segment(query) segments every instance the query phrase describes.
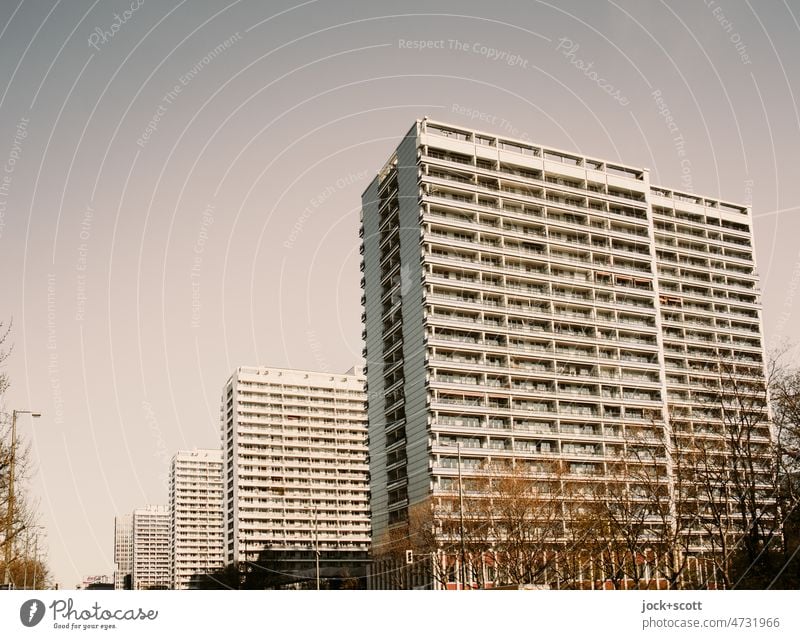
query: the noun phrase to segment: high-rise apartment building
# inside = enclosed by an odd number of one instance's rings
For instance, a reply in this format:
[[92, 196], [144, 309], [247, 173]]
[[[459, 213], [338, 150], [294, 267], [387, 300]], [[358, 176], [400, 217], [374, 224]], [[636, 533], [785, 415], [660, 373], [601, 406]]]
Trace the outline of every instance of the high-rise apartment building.
[[170, 511], [167, 505], [151, 505], [133, 511], [132, 520], [133, 552], [131, 577], [133, 590], [160, 589], [168, 589], [171, 583], [170, 566]]
[[[367, 364], [372, 526], [373, 544], [380, 544], [390, 529], [407, 521], [409, 506], [454, 495], [461, 469], [465, 488], [490, 465], [510, 462], [534, 477], [547, 475], [550, 460], [559, 459], [563, 481], [603, 482], [617, 473], [620, 458], [632, 455], [634, 446], [648, 447], [668, 479], [673, 471], [667, 450], [718, 435], [723, 410], [709, 400], [726, 388], [719, 369], [757, 390], [763, 375], [763, 338], [749, 207], [651, 185], [648, 170], [424, 119], [416, 122], [363, 195], [361, 236], [364, 339]], [[768, 446], [770, 433], [764, 423], [752, 430], [752, 440]]]
[[364, 379], [363, 370], [355, 368], [346, 374], [337, 374], [257, 367], [239, 367], [223, 389], [221, 418], [224, 458], [226, 562], [263, 561], [268, 553], [271, 561], [281, 561], [281, 572], [315, 576], [315, 548], [319, 550], [321, 577], [364, 576], [369, 540], [368, 472]]
[[115, 563], [114, 582], [115, 589], [121, 590], [126, 589], [131, 589], [131, 577], [133, 562], [133, 523], [132, 516], [130, 513], [125, 515], [115, 517], [114, 524], [114, 559]]
[[222, 477], [222, 450], [178, 451], [171, 461], [170, 480], [170, 556], [171, 588], [176, 589], [195, 588], [206, 576], [223, 567], [224, 561], [223, 494]]

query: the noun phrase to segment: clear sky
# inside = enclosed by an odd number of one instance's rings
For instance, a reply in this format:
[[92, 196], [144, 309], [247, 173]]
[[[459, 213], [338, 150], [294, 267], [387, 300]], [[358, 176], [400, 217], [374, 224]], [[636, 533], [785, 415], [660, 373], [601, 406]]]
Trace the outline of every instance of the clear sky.
[[425, 115], [651, 169], [653, 183], [753, 205], [767, 343], [800, 338], [800, 185], [797, 152], [800, 147], [800, 3], [736, 1], [480, 2], [456, 0], [257, 2], [134, 0], [8, 1], [0, 3], [0, 319], [13, 319], [14, 351], [5, 368], [12, 382], [4, 408], [42, 410], [42, 419], [20, 418], [19, 431], [30, 443], [36, 472], [31, 486], [46, 528], [50, 563], [61, 586], [72, 587], [85, 575], [112, 573], [113, 516], [148, 503], [166, 503], [168, 459], [178, 449], [218, 445], [219, 392], [239, 364], [344, 371], [361, 358], [358, 229], [360, 194], [414, 120]]

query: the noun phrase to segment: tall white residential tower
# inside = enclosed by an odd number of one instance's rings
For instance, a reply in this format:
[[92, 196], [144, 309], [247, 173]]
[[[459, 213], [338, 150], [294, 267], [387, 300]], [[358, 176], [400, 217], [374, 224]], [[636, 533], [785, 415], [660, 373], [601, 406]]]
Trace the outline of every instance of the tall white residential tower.
[[170, 556], [171, 588], [176, 589], [196, 588], [210, 574], [224, 566], [223, 494], [222, 477], [222, 450], [178, 451], [171, 461], [170, 480]]
[[132, 589], [136, 590], [159, 589], [168, 589], [171, 583], [170, 566], [170, 511], [167, 505], [151, 505], [133, 511], [132, 518], [133, 554], [132, 577]]
[[[380, 543], [392, 526], [406, 523], [410, 506], [429, 500], [451, 499], [457, 488], [458, 448], [466, 489], [488, 464], [510, 462], [545, 480], [549, 461], [559, 459], [566, 474], [558, 481], [603, 482], [616, 474], [620, 459], [631, 455], [631, 441], [650, 449], [668, 478], [671, 468], [666, 450], [694, 438], [718, 438], [722, 414], [707, 399], [721, 390], [719, 362], [739, 380], [752, 380], [755, 389], [763, 375], [763, 342], [750, 210], [743, 205], [651, 185], [648, 170], [425, 119], [416, 122], [363, 195], [361, 237], [364, 340], [367, 371], [373, 544]], [[769, 432], [765, 424], [752, 431], [753, 441], [768, 447]]]
[[339, 374], [260, 367], [239, 367], [224, 386], [221, 417], [224, 458], [225, 513], [226, 562], [263, 561], [267, 552], [273, 560], [284, 562], [283, 572], [311, 576], [315, 571], [315, 548], [319, 549], [322, 576], [363, 576], [369, 543], [367, 436], [363, 371], [355, 368], [345, 374]]

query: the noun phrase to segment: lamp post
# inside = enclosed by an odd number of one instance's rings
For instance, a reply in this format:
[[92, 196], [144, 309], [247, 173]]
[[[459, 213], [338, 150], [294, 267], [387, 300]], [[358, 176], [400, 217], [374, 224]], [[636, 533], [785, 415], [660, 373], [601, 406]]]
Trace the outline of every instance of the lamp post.
[[463, 489], [461, 467], [461, 444], [457, 441], [458, 475], [459, 505], [460, 517], [460, 549], [461, 559], [460, 564], [461, 590], [466, 589], [466, 557], [464, 537], [464, 510]]
[[314, 542], [315, 562], [316, 584], [316, 590], [320, 590], [320, 558], [318, 532], [318, 512], [315, 504], [313, 507], [314, 527]]
[[5, 559], [5, 580], [6, 584], [10, 583], [10, 568], [12, 544], [13, 532], [13, 522], [15, 502], [14, 486], [15, 476], [16, 448], [17, 444], [16, 437], [16, 419], [18, 414], [29, 414], [33, 418], [37, 418], [42, 415], [38, 412], [27, 410], [12, 410], [12, 423], [10, 447], [8, 490], [6, 521], [5, 550], [4, 561]]

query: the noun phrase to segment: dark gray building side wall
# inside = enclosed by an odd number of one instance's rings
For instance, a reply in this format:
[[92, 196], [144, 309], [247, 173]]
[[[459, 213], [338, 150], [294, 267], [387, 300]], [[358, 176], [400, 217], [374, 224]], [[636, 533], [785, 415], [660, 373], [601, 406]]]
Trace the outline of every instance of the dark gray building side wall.
[[[417, 158], [417, 124], [405, 136], [396, 151], [397, 159], [400, 234], [400, 250], [403, 333], [403, 369], [406, 406], [406, 441], [412, 444], [408, 449], [409, 501], [413, 502], [427, 495], [429, 482], [427, 470], [427, 416], [425, 382], [425, 361], [422, 290], [421, 285], [421, 229], [419, 217], [419, 180]], [[365, 314], [370, 468], [370, 499], [373, 545], [379, 543], [388, 526], [388, 495], [387, 491], [383, 341], [381, 314], [380, 255], [378, 181], [376, 177], [362, 196], [362, 222], [364, 233]]]

